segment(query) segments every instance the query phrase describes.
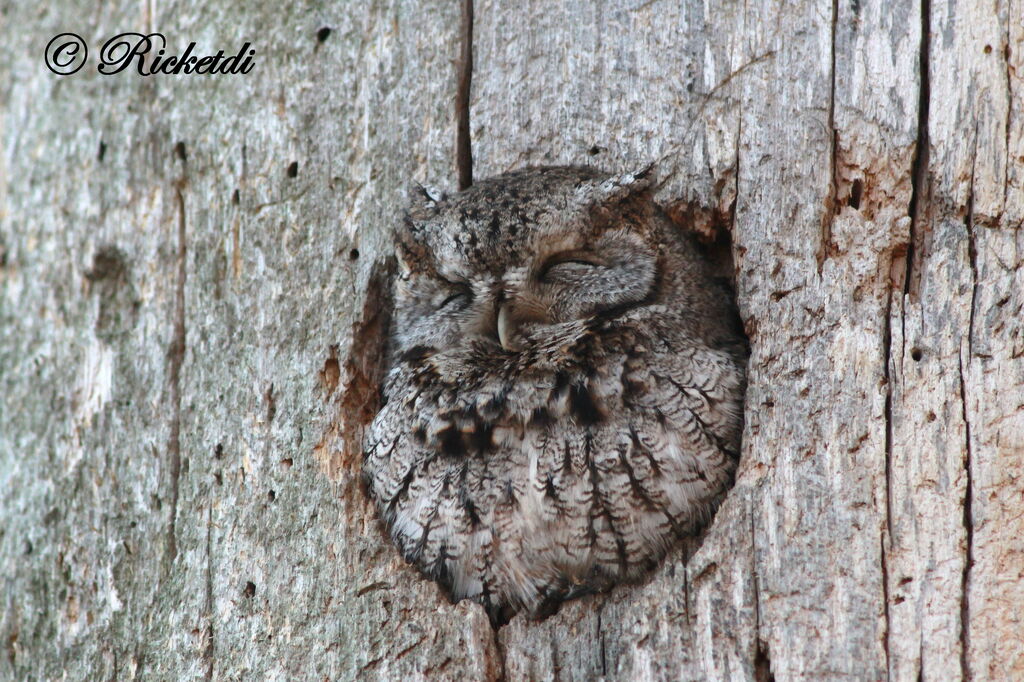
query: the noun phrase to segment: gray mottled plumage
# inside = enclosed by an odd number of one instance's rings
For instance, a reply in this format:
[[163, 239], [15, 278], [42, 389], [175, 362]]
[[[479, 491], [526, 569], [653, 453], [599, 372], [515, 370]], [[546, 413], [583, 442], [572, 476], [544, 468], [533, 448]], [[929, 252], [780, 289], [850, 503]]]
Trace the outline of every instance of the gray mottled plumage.
[[733, 478], [739, 452], [746, 349], [727, 287], [715, 280], [695, 244], [667, 220], [650, 197], [646, 172], [613, 176], [584, 168], [530, 168], [483, 181], [450, 198], [421, 192], [399, 232], [395, 309], [383, 406], [366, 435], [364, 468], [368, 489], [392, 537], [405, 558], [447, 587], [454, 599], [469, 598], [481, 602], [496, 621], [524, 608], [536, 615], [574, 594], [639, 577], [656, 565], [677, 538], [693, 534], [705, 524]]

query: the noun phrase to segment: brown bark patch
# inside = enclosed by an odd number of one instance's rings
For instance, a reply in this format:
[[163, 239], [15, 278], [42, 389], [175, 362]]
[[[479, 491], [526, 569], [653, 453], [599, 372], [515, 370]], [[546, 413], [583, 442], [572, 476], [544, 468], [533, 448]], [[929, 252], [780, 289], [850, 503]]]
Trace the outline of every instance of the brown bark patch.
[[363, 433], [380, 408], [380, 385], [384, 375], [391, 310], [391, 295], [390, 288], [392, 265], [388, 262], [375, 264], [369, 278], [361, 312], [353, 325], [352, 340], [343, 369], [336, 355], [338, 349], [334, 347], [319, 374], [321, 384], [328, 396], [334, 395], [343, 375], [345, 388], [333, 398], [338, 405], [338, 412], [314, 450], [314, 455], [327, 475], [335, 481], [356, 469], [361, 461]]

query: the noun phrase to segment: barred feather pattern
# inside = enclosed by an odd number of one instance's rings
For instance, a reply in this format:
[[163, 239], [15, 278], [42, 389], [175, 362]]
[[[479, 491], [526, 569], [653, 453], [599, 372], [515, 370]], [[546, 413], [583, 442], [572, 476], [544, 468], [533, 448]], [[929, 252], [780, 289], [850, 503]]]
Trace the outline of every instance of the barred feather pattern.
[[[605, 176], [587, 170], [555, 168], [495, 179], [467, 201], [439, 207], [434, 199], [419, 229], [477, 235], [476, 243], [453, 254], [471, 291], [498, 291], [495, 303], [480, 301], [482, 311], [518, 297], [541, 301], [544, 318], [522, 321], [518, 343], [486, 330], [473, 306], [487, 295], [478, 294], [449, 320], [432, 312], [397, 317], [390, 367], [382, 391], [384, 403], [366, 435], [364, 466], [367, 488], [401, 555], [448, 589], [452, 598], [478, 600], [496, 622], [522, 609], [538, 617], [566, 598], [645, 576], [677, 541], [706, 526], [733, 479], [739, 457], [746, 344], [727, 318], [736, 316], [726, 291], [713, 285], [692, 244], [668, 235], [669, 228], [636, 176]], [[623, 302], [611, 291], [612, 305], [561, 310], [573, 287], [550, 292], [560, 303], [506, 286], [503, 266], [471, 267], [484, 259], [473, 252], [501, 245], [510, 270], [518, 262], [535, 274], [544, 268], [528, 264], [549, 257], [538, 244], [557, 240], [559, 222], [576, 231], [572, 254], [580, 253], [580, 244], [614, 229], [651, 241], [652, 278], [640, 297]], [[556, 219], [523, 220], [531, 212], [500, 207], [510, 184], [522, 194], [538, 188], [534, 176], [546, 170], [553, 176], [541, 189], [569, 195]], [[494, 225], [470, 210], [482, 203], [529, 235], [519, 240], [484, 239], [479, 224]], [[428, 251], [435, 265], [418, 273], [407, 268], [404, 278], [433, 277], [452, 280], [451, 268], [442, 276], [437, 243], [421, 236], [413, 270]], [[398, 296], [397, 308], [428, 297], [421, 291]], [[596, 223], [594, 205], [606, 207], [613, 203]], [[683, 290], [704, 286], [699, 295]], [[698, 316], [716, 315], [704, 325]], [[616, 260], [605, 252], [601, 264]], [[516, 286], [529, 287], [529, 275]], [[676, 279], [670, 268], [684, 268]]]

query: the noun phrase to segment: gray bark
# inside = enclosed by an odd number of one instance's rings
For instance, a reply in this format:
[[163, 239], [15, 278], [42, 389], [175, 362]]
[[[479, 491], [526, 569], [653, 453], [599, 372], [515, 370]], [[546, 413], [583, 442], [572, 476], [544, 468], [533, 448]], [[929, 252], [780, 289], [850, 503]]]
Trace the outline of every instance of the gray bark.
[[[659, 199], [682, 225], [730, 232], [738, 300], [752, 346], [743, 455], [738, 481], [703, 539], [675, 553], [648, 581], [570, 603], [541, 623], [518, 618], [495, 632], [477, 605], [453, 604], [397, 557], [360, 489], [358, 440], [379, 372], [381, 264], [409, 179], [456, 187], [455, 60], [460, 51], [460, 3], [423, 0], [344, 5], [248, 3], [243, 7], [63, 0], [45, 5], [4, 2], [0, 27], [0, 679], [769, 679], [1024, 680], [1024, 7], [1016, 0], [989, 3], [863, 0], [800, 3], [476, 2], [471, 122], [475, 178], [536, 163], [589, 163], [616, 170], [658, 161]], [[202, 55], [254, 43], [257, 67], [247, 76], [100, 76], [94, 68], [102, 41], [123, 31], [163, 31], [171, 54], [194, 40]], [[44, 68], [43, 47], [62, 30], [83, 34], [92, 54], [84, 71], [61, 79]]]

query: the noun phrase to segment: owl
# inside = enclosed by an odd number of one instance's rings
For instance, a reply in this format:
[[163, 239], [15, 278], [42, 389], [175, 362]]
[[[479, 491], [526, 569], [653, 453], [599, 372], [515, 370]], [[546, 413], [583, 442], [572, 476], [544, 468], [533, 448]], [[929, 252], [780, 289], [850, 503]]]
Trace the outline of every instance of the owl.
[[526, 168], [480, 182], [452, 197], [420, 193], [397, 232], [394, 308], [381, 408], [365, 433], [363, 471], [367, 490], [400, 554], [447, 589], [452, 599], [475, 599], [500, 624], [519, 611], [541, 617], [567, 598], [645, 576], [680, 538], [698, 533], [732, 483], [739, 456], [747, 347], [728, 286], [715, 277], [698, 244], [669, 221], [652, 199], [650, 170], [617, 175], [576, 167]]

